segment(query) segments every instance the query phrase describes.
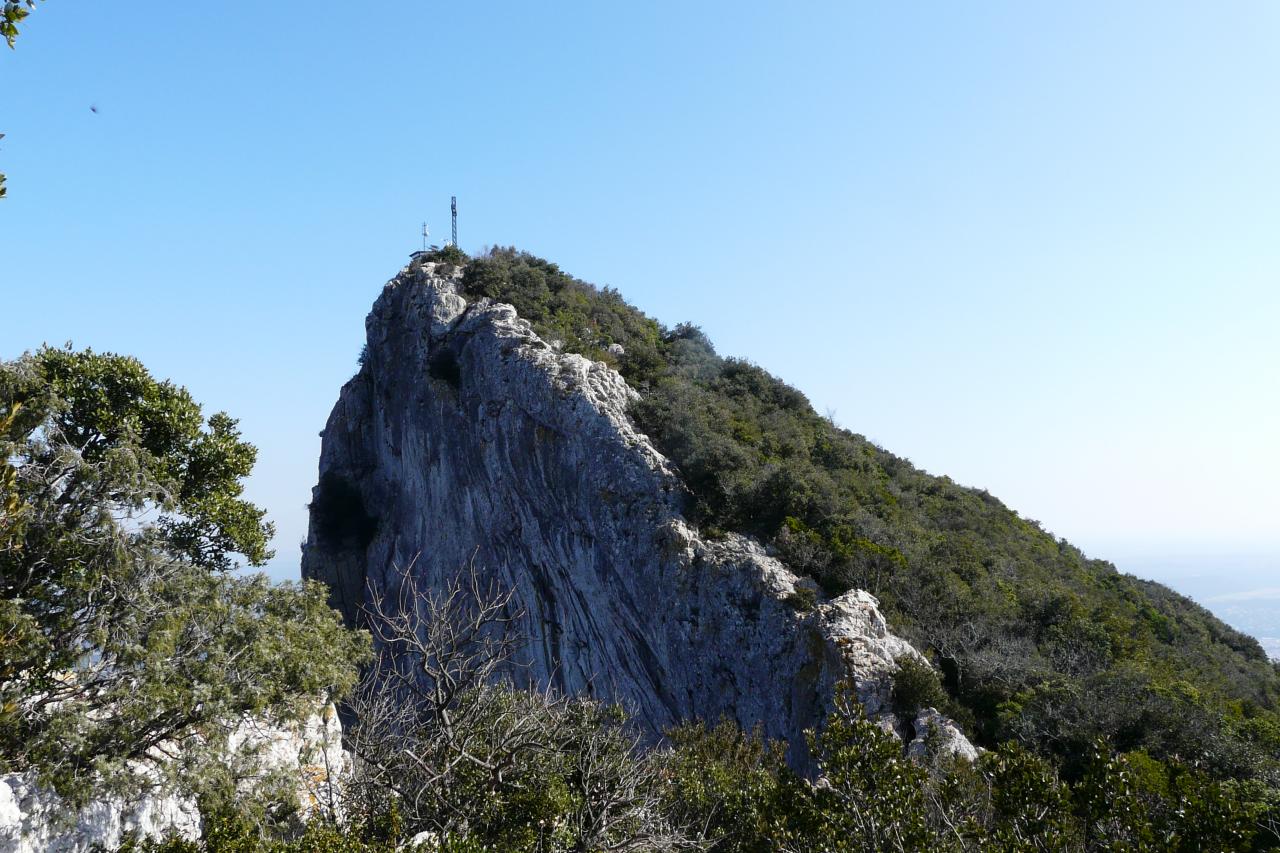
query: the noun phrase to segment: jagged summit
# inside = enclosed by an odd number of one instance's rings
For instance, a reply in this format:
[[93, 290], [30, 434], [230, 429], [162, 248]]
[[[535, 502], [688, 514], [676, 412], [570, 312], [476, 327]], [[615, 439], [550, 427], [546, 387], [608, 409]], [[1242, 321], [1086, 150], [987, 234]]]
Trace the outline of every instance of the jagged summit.
[[[816, 725], [829, 710], [833, 686], [851, 677], [865, 706], [911, 738], [917, 734], [912, 720], [891, 719], [889, 697], [895, 658], [918, 653], [889, 630], [873, 596], [857, 589], [821, 603], [815, 582], [798, 576], [746, 535], [706, 538], [682, 516], [685, 488], [672, 466], [627, 414], [638, 395], [613, 368], [547, 342], [508, 304], [462, 298], [459, 267], [429, 262], [413, 264], [386, 286], [366, 321], [367, 345], [361, 370], [344, 388], [324, 431], [320, 467], [303, 563], [304, 575], [330, 584], [335, 604], [353, 621], [369, 589], [386, 589], [405, 566], [428, 585], [441, 585], [469, 563], [517, 594], [524, 611], [517, 630], [529, 639], [522, 656], [530, 679], [572, 692], [586, 691], [624, 701], [646, 729], [655, 734], [682, 720], [731, 718], [791, 743], [793, 760], [803, 763], [803, 730]], [[943, 723], [952, 749], [971, 755], [972, 746]]]

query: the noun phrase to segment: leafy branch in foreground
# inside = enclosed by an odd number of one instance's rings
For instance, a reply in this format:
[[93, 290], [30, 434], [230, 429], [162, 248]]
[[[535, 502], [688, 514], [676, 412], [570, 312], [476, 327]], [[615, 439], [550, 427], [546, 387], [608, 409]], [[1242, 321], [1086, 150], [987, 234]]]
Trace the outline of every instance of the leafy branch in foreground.
[[[19, 33], [18, 24], [26, 18], [35, 7], [35, 0], [4, 0], [2, 13], [0, 13], [0, 37], [4, 38], [11, 49], [15, 47], [16, 39]], [[5, 173], [0, 172], [0, 198], [4, 198], [7, 194]], [[4, 139], [4, 134], [0, 132], [0, 139]]]
[[4, 0], [3, 11], [0, 21], [0, 35], [4, 38], [11, 49], [15, 46], [15, 42], [19, 33], [18, 26], [30, 13], [35, 7], [35, 0]]

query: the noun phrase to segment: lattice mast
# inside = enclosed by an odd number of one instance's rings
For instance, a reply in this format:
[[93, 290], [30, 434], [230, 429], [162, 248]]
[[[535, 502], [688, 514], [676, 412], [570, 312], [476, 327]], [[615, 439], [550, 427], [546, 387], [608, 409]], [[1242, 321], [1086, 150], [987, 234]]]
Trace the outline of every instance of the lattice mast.
[[451, 243], [455, 248], [458, 246], [457, 227], [457, 211], [456, 196], [451, 196], [451, 214], [452, 224]]

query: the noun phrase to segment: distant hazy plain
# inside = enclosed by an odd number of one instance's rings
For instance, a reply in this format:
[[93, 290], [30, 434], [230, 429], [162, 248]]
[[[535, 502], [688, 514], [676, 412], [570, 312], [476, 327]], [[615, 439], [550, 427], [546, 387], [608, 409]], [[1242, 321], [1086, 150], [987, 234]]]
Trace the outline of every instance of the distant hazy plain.
[[1117, 567], [1123, 571], [1163, 583], [1197, 601], [1233, 627], [1257, 637], [1269, 654], [1280, 660], [1280, 555], [1226, 555], [1182, 554], [1162, 557], [1130, 556], [1115, 560]]

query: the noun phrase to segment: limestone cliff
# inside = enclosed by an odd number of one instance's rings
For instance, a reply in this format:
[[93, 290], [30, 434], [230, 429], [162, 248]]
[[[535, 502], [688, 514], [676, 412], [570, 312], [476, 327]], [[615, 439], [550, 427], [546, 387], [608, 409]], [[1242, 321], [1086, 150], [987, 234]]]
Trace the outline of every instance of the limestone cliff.
[[[303, 574], [329, 583], [336, 605], [354, 621], [368, 591], [386, 586], [396, 567], [409, 567], [425, 585], [439, 585], [469, 563], [518, 594], [526, 671], [539, 682], [622, 700], [651, 733], [691, 717], [714, 720], [727, 716], [792, 744], [792, 760], [804, 763], [803, 731], [825, 716], [835, 682], [851, 676], [870, 714], [886, 714], [894, 658], [915, 652], [889, 631], [872, 595], [857, 590], [810, 607], [817, 590], [744, 536], [708, 539], [680, 516], [682, 484], [668, 462], [626, 417], [635, 393], [615, 371], [543, 341], [510, 306], [482, 300], [469, 304], [458, 294], [458, 269], [414, 264], [385, 286], [366, 322], [367, 345], [360, 372], [346, 384], [325, 428]], [[968, 754], [973, 749], [958, 735], [948, 748]]]

